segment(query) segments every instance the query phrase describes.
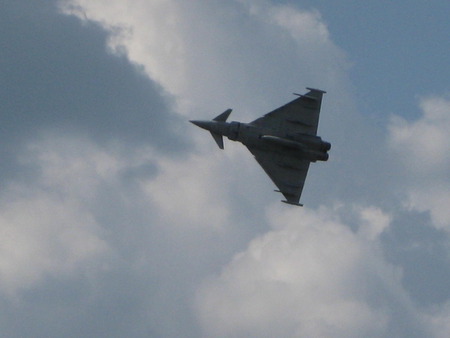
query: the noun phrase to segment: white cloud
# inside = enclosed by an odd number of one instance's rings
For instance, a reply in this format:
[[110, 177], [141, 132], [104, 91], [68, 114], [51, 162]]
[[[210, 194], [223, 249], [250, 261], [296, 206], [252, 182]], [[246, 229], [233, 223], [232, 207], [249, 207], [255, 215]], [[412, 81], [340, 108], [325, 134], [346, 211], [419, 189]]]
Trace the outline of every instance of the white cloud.
[[301, 11], [291, 5], [280, 5], [276, 6], [267, 1], [241, 0], [237, 0], [246, 6], [250, 14], [263, 20], [269, 23], [280, 27], [286, 30], [286, 32], [290, 34], [293, 39], [301, 43], [306, 42], [313, 45], [316, 44], [318, 45], [330, 43], [328, 29], [323, 21], [319, 12], [314, 10], [310, 11]]
[[211, 157], [202, 157], [198, 155], [192, 155], [187, 159], [175, 159], [163, 158], [158, 161], [159, 174], [144, 182], [142, 187], [149, 199], [149, 203], [155, 206], [161, 222], [176, 227], [196, 227], [220, 230], [226, 226], [229, 215], [229, 207], [226, 200], [227, 194], [226, 182], [221, 178], [219, 173], [225, 160], [216, 154]]
[[421, 105], [423, 115], [415, 121], [409, 122], [399, 117], [394, 117], [389, 128], [389, 139], [391, 147], [402, 163], [402, 178], [406, 181], [407, 201], [407, 206], [417, 211], [430, 211], [435, 226], [450, 231], [450, 211], [448, 207], [450, 200], [450, 102], [443, 98], [434, 97], [422, 100]]
[[371, 240], [377, 239], [382, 232], [387, 229], [389, 225], [392, 220], [391, 216], [387, 215], [380, 209], [374, 206], [366, 208], [358, 208], [359, 210], [361, 220], [361, 224], [359, 229], [359, 233], [363, 236]]
[[420, 104], [422, 111], [422, 115], [418, 120], [409, 122], [400, 117], [393, 117], [390, 127], [390, 132], [391, 144], [405, 162], [410, 171], [419, 173], [423, 172], [426, 174], [434, 172], [441, 172], [450, 167], [450, 140], [449, 136], [450, 122], [450, 101], [443, 98], [433, 97], [434, 98], [423, 99]]
[[[410, 325], [421, 316], [413, 310], [411, 302], [401, 286], [399, 271], [385, 261], [374, 236], [361, 236], [342, 223], [334, 210], [323, 207], [316, 211], [306, 209], [300, 210], [288, 210], [277, 207], [271, 210], [269, 216], [275, 230], [253, 240], [245, 251], [237, 255], [223, 270], [219, 277], [210, 279], [198, 293], [198, 305], [199, 317], [207, 336], [227, 336], [340, 337], [387, 336], [393, 332], [400, 332], [403, 328], [395, 323], [398, 311], [403, 311]], [[377, 209], [369, 208], [360, 212], [366, 227], [378, 229], [386, 226], [387, 216]]]
[[[73, 201], [63, 201], [41, 192], [29, 197], [30, 191], [22, 197], [23, 191], [12, 201], [6, 202], [3, 197], [0, 210], [1, 247], [0, 254], [0, 291], [12, 296], [22, 289], [27, 289], [32, 287], [46, 276], [61, 276], [87, 272], [92, 268], [91, 262], [107, 252], [108, 247], [101, 237], [101, 231], [92, 216], [81, 208]], [[16, 193], [9, 190], [4, 193], [9, 200]]]
[[75, 199], [94, 199], [96, 196], [92, 194], [97, 190], [99, 184], [103, 181], [111, 181], [117, 178], [118, 173], [128, 165], [118, 155], [104, 150], [87, 139], [69, 134], [63, 135], [54, 134], [50, 133], [42, 136], [37, 142], [29, 144], [26, 151], [19, 156], [23, 165], [37, 165], [41, 167], [41, 176], [38, 182], [41, 187], [51, 190], [57, 190], [65, 196]]
[[181, 112], [188, 113], [196, 112], [200, 115], [226, 109], [231, 104], [246, 113], [252, 109], [256, 111], [276, 107], [268, 107], [274, 97], [302, 89], [305, 85], [328, 87], [334, 86], [338, 78], [343, 79], [342, 67], [345, 63], [341, 53], [328, 38], [328, 31], [317, 12], [301, 11], [291, 6], [275, 5], [262, 1], [243, 2], [239, 1], [202, 1], [188, 2], [176, 0], [164, 1], [134, 1], [132, 5], [125, 1], [117, 0], [109, 1], [103, 0], [97, 1], [74, 0], [65, 2], [64, 11], [99, 23], [111, 32], [110, 46], [114, 50], [124, 52], [131, 61], [144, 66], [148, 75], [162, 85], [164, 89], [175, 96]]
[[89, 202], [93, 200], [98, 182], [109, 177], [116, 167], [111, 157], [99, 151], [92, 144], [64, 138], [46, 138], [30, 145], [21, 155], [27, 165], [35, 166], [37, 170], [32, 182], [11, 182], [8, 188], [2, 191], [0, 198], [0, 292], [14, 297], [22, 290], [32, 288], [47, 277], [84, 275], [91, 272], [96, 268], [101, 268], [110, 249], [103, 237], [104, 231], [89, 207]]

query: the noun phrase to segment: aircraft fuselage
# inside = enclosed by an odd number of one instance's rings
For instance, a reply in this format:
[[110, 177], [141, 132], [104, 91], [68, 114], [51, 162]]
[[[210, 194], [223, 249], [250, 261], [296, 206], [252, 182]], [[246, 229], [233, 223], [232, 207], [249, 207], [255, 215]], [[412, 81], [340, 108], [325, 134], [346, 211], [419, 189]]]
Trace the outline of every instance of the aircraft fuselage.
[[278, 150], [285, 152], [288, 151], [291, 156], [297, 157], [308, 160], [312, 162], [321, 161], [327, 161], [329, 156], [327, 152], [331, 149], [331, 144], [322, 140], [321, 137], [299, 133], [293, 133], [281, 135], [274, 130], [267, 128], [262, 128], [248, 123], [244, 123], [233, 121], [229, 123], [221, 121], [201, 121], [190, 121], [200, 127], [209, 131], [214, 135], [220, 136], [224, 136], [233, 141], [237, 141], [242, 143], [248, 147], [253, 147], [265, 150], [269, 149], [276, 152]]

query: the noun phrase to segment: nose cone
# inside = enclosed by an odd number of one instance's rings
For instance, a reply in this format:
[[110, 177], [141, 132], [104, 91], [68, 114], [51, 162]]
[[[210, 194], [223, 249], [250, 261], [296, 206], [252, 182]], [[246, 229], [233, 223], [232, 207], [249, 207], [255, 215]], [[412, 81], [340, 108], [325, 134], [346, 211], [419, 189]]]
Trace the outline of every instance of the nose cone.
[[212, 123], [211, 121], [197, 120], [190, 120], [190, 122], [199, 127], [207, 130], [211, 130]]

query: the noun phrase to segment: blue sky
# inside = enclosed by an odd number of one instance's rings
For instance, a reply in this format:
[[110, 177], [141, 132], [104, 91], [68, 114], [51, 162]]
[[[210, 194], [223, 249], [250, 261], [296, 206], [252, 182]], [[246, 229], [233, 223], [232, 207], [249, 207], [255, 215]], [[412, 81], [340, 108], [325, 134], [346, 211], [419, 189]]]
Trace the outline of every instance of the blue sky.
[[333, 41], [346, 52], [352, 65], [350, 72], [353, 84], [357, 87], [357, 98], [362, 110], [377, 115], [397, 113], [403, 115], [405, 110], [414, 111], [419, 97], [427, 95], [439, 95], [448, 93], [448, 70], [446, 56], [449, 52], [449, 44], [445, 43], [449, 26], [447, 16], [450, 10], [450, 4], [444, 1], [419, 2], [401, 1], [378, 1], [374, 2], [342, 1], [337, 2], [323, 1], [304, 1], [305, 8], [315, 8], [319, 10], [330, 31]]
[[[70, 0], [39, 2], [6, 0], [0, 12], [0, 155], [0, 332], [2, 336], [183, 337], [314, 337], [447, 337], [450, 320], [450, 212], [450, 125], [448, 16], [450, 5], [445, 1], [397, 2], [229, 0], [178, 1]], [[269, 179], [244, 147], [225, 139], [225, 151], [220, 151], [210, 136], [189, 124], [188, 119], [212, 118], [229, 107], [234, 109], [229, 119], [248, 122], [292, 99], [292, 92], [303, 92], [308, 85], [326, 90], [318, 133], [332, 144], [329, 162], [312, 164], [302, 197], [303, 209], [282, 204]]]

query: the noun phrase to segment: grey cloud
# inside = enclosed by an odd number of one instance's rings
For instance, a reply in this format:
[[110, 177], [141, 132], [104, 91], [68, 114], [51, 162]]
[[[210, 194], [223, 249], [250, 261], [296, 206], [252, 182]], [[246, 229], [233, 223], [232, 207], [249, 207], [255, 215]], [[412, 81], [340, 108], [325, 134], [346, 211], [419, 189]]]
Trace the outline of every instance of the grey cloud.
[[[75, 202], [80, 215], [72, 219], [75, 229], [85, 225], [86, 216], [92, 223], [85, 230], [107, 246], [102, 255], [87, 256], [85, 265], [77, 263], [72, 270], [62, 274], [64, 263], [47, 270], [45, 265], [31, 287], [23, 287], [15, 299], [3, 295], [0, 320], [4, 334], [44, 336], [54, 335], [115, 336], [200, 336], [200, 324], [212, 327], [214, 322], [197, 323], [192, 306], [195, 292], [208, 276], [216, 276], [224, 266], [234, 267], [242, 256], [232, 259], [237, 252], [248, 253], [248, 243], [253, 238], [273, 237], [282, 232], [283, 223], [273, 221], [262, 209], [276, 199], [270, 193], [270, 183], [248, 153], [227, 145], [226, 153], [218, 153], [212, 140], [204, 133], [204, 142], [197, 145], [212, 144], [206, 153], [198, 149], [183, 156], [191, 139], [179, 135], [179, 129], [184, 127], [182, 119], [171, 113], [171, 98], [143, 74], [138, 65], [131, 65], [124, 55], [104, 52], [109, 34], [96, 25], [58, 14], [53, 2], [9, 1], [1, 15], [2, 34], [12, 50], [2, 51], [5, 94], [1, 104], [2, 151], [10, 156], [1, 166], [5, 186], [15, 185], [23, 189], [23, 195], [0, 191], [4, 200], [14, 197], [23, 202], [29, 201], [29, 193], [37, 192], [51, 201], [49, 207], [58, 206], [65, 212], [68, 201]], [[445, 252], [445, 238], [428, 254], [419, 248], [435, 244], [437, 233], [421, 228], [426, 217], [403, 216], [391, 211], [403, 208], [389, 185], [397, 177], [389, 172], [397, 168], [387, 160], [384, 129], [375, 127], [352, 106], [342, 55], [330, 41], [316, 49], [324, 58], [315, 64], [316, 55], [272, 22], [268, 16], [246, 23], [251, 29], [239, 34], [240, 11], [233, 26], [227, 21], [214, 25], [215, 6], [201, 6], [201, 13], [183, 1], [187, 23], [197, 20], [194, 31], [172, 32], [177, 39], [186, 35], [199, 45], [186, 44], [192, 63], [186, 73], [171, 72], [173, 81], [190, 84], [194, 79], [200, 81], [183, 93], [182, 101], [194, 98], [202, 116], [211, 106], [244, 100], [240, 108], [244, 115], [265, 113], [256, 109], [274, 108], [286, 101], [294, 87], [306, 81], [328, 85], [321, 124], [321, 135], [333, 143], [330, 163], [312, 166], [305, 191], [310, 207], [343, 203], [338, 230], [364, 253], [351, 267], [352, 274], [339, 273], [342, 281], [365, 279], [368, 297], [358, 299], [356, 308], [369, 309], [367, 318], [382, 318], [381, 323], [362, 322], [361, 331], [387, 332], [399, 336], [425, 331], [404, 290], [421, 293], [410, 298], [422, 305], [441, 303], [448, 299], [439, 275], [432, 278], [437, 292], [430, 293], [420, 271], [414, 268], [414, 257], [425, 264]], [[387, 227], [384, 220], [374, 228], [365, 229], [370, 236], [381, 235], [382, 253], [372, 247], [364, 247], [358, 234], [361, 224], [351, 216], [355, 200], [362, 205], [374, 205], [392, 212], [393, 224]], [[270, 45], [266, 34], [277, 37], [269, 58], [253, 63], [252, 48], [245, 48], [245, 61], [237, 72], [234, 66], [241, 61], [238, 49], [233, 55], [209, 53], [208, 41], [217, 42], [219, 36], [236, 39], [239, 47], [250, 40], [263, 52]], [[299, 244], [285, 254], [299, 254], [286, 268], [291, 270], [310, 263], [320, 270], [328, 266], [319, 259], [307, 260], [308, 254], [320, 256], [323, 242], [330, 247], [336, 242], [333, 236], [323, 239], [319, 221], [316, 225], [318, 234], [311, 242], [317, 244], [305, 252]], [[146, 34], [150, 16], [120, 17], [134, 21], [140, 47], [146, 45]], [[31, 262], [46, 256], [47, 240], [56, 240], [57, 247], [67, 242], [53, 236], [55, 231], [43, 233], [44, 241], [38, 243], [44, 254], [29, 258]], [[166, 56], [161, 62], [159, 79], [164, 78], [173, 60]], [[392, 266], [383, 259], [385, 254], [389, 262], [405, 270], [403, 279], [390, 275]], [[309, 245], [295, 223], [291, 229], [300, 244]], [[332, 279], [319, 280], [326, 290], [336, 290]], [[212, 25], [220, 31], [207, 38], [200, 34]], [[134, 54], [134, 61], [148, 60], [149, 51]], [[408, 221], [414, 222], [414, 235], [404, 236]], [[158, 35], [151, 48], [160, 48], [166, 37]], [[283, 215], [303, 214], [304, 210], [281, 209]], [[410, 258], [405, 252], [418, 240], [420, 244]], [[111, 6], [127, 2], [85, 2]], [[446, 263], [442, 256], [437, 268], [427, 270], [434, 273]], [[397, 321], [385, 320], [386, 308]], [[285, 256], [272, 251], [279, 260], [282, 268]], [[260, 253], [270, 256], [270, 247], [262, 247]], [[331, 250], [330, 258], [339, 259], [340, 252]], [[218, 55], [228, 61], [216, 67]], [[352, 290], [344, 288], [343, 304]], [[17, 317], [29, 319], [24, 326], [17, 322]], [[324, 209], [316, 209], [309, 214], [319, 216]], [[244, 76], [239, 84], [232, 78]], [[200, 59], [197, 46], [204, 48]], [[377, 275], [379, 266], [386, 277]], [[179, 2], [163, 2], [177, 7]], [[209, 20], [201, 21], [201, 15], [207, 15]], [[72, 255], [60, 259], [69, 262]], [[270, 3], [261, 1], [263, 9]], [[107, 17], [111, 12], [99, 11]], [[256, 266], [248, 263], [248, 271]], [[40, 222], [26, 224], [31, 227]]]
[[[0, 150], [2, 157], [0, 168], [1, 185], [0, 200], [1, 207], [2, 259], [13, 267], [7, 271], [2, 264], [2, 278], [0, 282], [0, 334], [6, 336], [31, 336], [38, 337], [61, 336], [163, 336], [161, 326], [179, 336], [182, 331], [169, 323], [162, 325], [158, 319], [169, 318], [179, 300], [174, 294], [163, 312], [160, 291], [165, 288], [168, 295], [174, 290], [165, 286], [170, 276], [158, 277], [164, 268], [155, 271], [152, 265], [135, 266], [137, 260], [148, 252], [156, 263], [165, 260], [159, 249], [170, 252], [170, 241], [163, 247], [160, 243], [163, 232], [154, 227], [151, 209], [139, 192], [139, 181], [147, 179], [156, 173], [157, 167], [152, 159], [145, 157], [147, 146], [162, 156], [181, 156], [190, 140], [179, 131], [183, 121], [173, 113], [170, 105], [171, 99], [135, 65], [131, 65], [125, 58], [108, 53], [105, 48], [107, 33], [94, 24], [80, 25], [79, 20], [59, 14], [54, 1], [3, 1], [0, 13], [0, 68]], [[79, 232], [103, 244], [106, 251], [77, 259], [86, 244]], [[186, 305], [180, 305], [178, 320], [183, 321]], [[124, 165], [117, 172], [114, 166], [116, 159]], [[82, 242], [71, 248], [70, 243], [80, 238]], [[99, 166], [105, 165], [106, 176], [99, 172]], [[96, 163], [97, 158], [101, 160], [106, 155], [106, 164]], [[15, 292], [7, 294], [8, 284]]]
[[84, 132], [99, 141], [121, 140], [139, 144], [149, 142], [167, 151], [184, 148], [185, 139], [170, 124], [181, 123], [168, 105], [169, 100], [162, 97], [163, 91], [143, 74], [142, 70], [137, 66], [130, 65], [126, 59], [117, 55], [108, 54], [105, 50], [107, 33], [98, 26], [93, 24], [80, 25], [77, 19], [59, 14], [54, 1], [46, 1], [38, 3], [31, 1], [7, 1], [2, 6], [0, 25], [1, 38], [3, 45], [1, 49], [1, 95], [0, 100], [2, 144], [30, 138], [43, 128], [74, 129]]

